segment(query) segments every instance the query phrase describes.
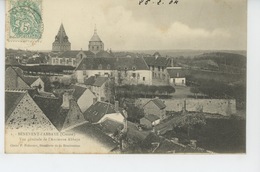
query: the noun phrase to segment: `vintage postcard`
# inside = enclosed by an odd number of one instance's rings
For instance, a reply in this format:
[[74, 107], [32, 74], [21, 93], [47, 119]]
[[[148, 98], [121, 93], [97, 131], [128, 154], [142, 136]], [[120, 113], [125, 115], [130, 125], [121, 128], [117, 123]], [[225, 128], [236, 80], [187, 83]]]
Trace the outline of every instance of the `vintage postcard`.
[[215, 154], [246, 153], [246, 90], [247, 52], [247, 0], [85, 0], [6, 0], [5, 46], [5, 153], [94, 154]]

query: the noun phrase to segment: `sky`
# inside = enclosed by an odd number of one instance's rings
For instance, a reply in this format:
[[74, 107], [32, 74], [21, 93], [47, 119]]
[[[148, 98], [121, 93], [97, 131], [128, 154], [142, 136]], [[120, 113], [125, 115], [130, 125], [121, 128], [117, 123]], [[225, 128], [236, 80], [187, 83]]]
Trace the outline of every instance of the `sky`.
[[6, 48], [37, 50], [51, 50], [53, 41], [62, 22], [73, 50], [78, 50], [80, 49], [87, 50], [88, 46], [88, 42], [93, 34], [95, 25], [96, 25], [98, 34], [105, 45], [105, 49], [120, 50], [176, 50], [183, 49], [206, 50], [246, 50], [247, 44], [247, 4], [246, 0], [179, 0], [177, 5], [169, 5], [169, 0], [161, 0], [165, 3], [161, 5], [156, 5], [157, 1], [153, 0], [147, 5], [138, 5], [139, 0], [42, 0], [43, 5], [42, 14], [44, 29], [42, 39], [38, 42], [34, 44], [26, 42], [10, 42], [6, 41]]

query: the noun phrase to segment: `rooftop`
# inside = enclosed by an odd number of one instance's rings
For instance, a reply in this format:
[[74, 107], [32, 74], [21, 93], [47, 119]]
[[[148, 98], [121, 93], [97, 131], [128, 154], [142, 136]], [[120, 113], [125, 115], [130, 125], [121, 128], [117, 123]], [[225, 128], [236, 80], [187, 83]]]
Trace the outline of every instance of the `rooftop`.
[[101, 118], [107, 114], [117, 113], [116, 112], [114, 108], [114, 105], [110, 104], [111, 103], [101, 102], [96, 102], [96, 103], [91, 105], [84, 113], [84, 116], [86, 120], [92, 123], [97, 123]]

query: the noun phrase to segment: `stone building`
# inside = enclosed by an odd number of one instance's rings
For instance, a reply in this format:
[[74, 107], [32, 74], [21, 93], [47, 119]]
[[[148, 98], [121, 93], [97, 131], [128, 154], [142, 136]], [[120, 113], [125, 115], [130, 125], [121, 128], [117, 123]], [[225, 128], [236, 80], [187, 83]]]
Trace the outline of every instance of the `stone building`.
[[6, 129], [9, 131], [20, 130], [33, 132], [31, 131], [57, 131], [55, 127], [51, 122], [45, 115], [43, 112], [30, 96], [28, 92], [29, 91], [19, 90], [6, 90], [5, 93], [5, 117]]
[[94, 34], [90, 40], [89, 43], [88, 47], [89, 51], [94, 52], [92, 53], [96, 54], [101, 51], [104, 51], [104, 44], [100, 38], [97, 33], [97, 29], [95, 27], [94, 32]]
[[70, 51], [71, 49], [71, 44], [68, 39], [69, 39], [65, 31], [63, 24], [62, 23], [57, 34], [55, 37], [55, 40], [52, 45], [52, 51], [61, 52], [66, 51]]
[[151, 72], [148, 67], [143, 58], [141, 57], [113, 57], [109, 58], [101, 57], [97, 57], [93, 58], [84, 58], [75, 70], [75, 76], [77, 77], [77, 81], [80, 83], [84, 83], [84, 81], [88, 78], [92, 76], [99, 76], [114, 77], [117, 84], [135, 84], [135, 85], [139, 84], [152, 85], [152, 77]]

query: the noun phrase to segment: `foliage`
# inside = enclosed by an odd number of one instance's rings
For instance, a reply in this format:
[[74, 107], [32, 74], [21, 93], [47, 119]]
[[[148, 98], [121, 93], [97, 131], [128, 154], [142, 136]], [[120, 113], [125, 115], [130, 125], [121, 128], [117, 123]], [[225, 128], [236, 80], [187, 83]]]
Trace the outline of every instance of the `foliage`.
[[139, 123], [140, 119], [144, 117], [144, 110], [134, 105], [134, 104], [127, 103], [125, 104], [126, 108], [125, 106], [128, 116], [128, 120], [132, 122], [137, 123], [135, 122]]
[[153, 86], [139, 84], [141, 85], [127, 85], [115, 86], [115, 95], [117, 99], [126, 98], [132, 98], [147, 97], [166, 96], [167, 96], [170, 94], [175, 92], [175, 91], [174, 87], [170, 86], [157, 86], [151, 85]]
[[187, 113], [189, 114], [185, 114], [183, 118], [181, 120], [178, 125], [178, 127], [184, 128], [188, 131], [187, 132], [188, 137], [190, 137], [190, 130], [194, 128], [195, 124], [197, 126], [201, 126], [206, 124], [206, 121], [204, 115], [199, 113]]

